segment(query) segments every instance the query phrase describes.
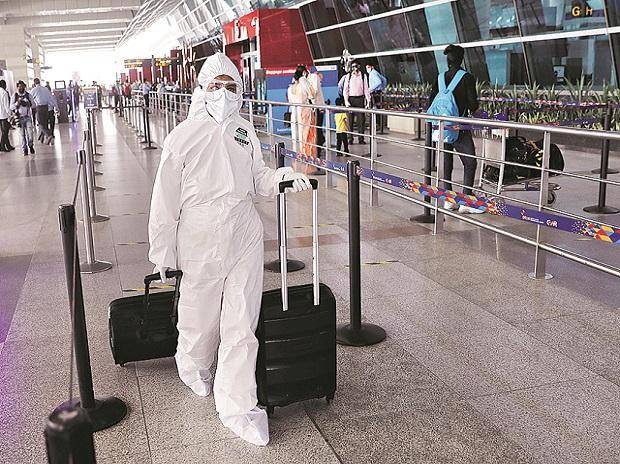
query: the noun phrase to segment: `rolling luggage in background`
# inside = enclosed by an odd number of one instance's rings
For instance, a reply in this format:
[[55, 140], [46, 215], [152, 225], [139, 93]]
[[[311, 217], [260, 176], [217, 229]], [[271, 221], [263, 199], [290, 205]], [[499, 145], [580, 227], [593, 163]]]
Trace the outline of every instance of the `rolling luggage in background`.
[[283, 406], [308, 399], [325, 397], [329, 403], [333, 398], [336, 388], [336, 303], [334, 295], [328, 286], [318, 283], [318, 246], [317, 181], [312, 178], [313, 196], [313, 284], [287, 287], [286, 260], [287, 255], [286, 204], [284, 189], [293, 185], [290, 181], [281, 183], [279, 199], [280, 205], [281, 268], [282, 288], [264, 292], [258, 326], [256, 333], [259, 343], [256, 373], [258, 401], [260, 405], [266, 407], [268, 414], [272, 414], [275, 406]]
[[178, 332], [176, 326], [180, 284], [182, 276], [182, 271], [169, 270], [165, 273], [167, 278], [176, 278], [174, 291], [161, 292], [150, 294], [149, 289], [151, 282], [160, 280], [160, 274], [153, 274], [146, 276], [144, 280], [145, 288], [145, 295], [120, 298], [112, 301], [109, 306], [109, 335], [111, 349], [115, 363], [122, 365], [128, 362], [175, 356], [178, 337]]

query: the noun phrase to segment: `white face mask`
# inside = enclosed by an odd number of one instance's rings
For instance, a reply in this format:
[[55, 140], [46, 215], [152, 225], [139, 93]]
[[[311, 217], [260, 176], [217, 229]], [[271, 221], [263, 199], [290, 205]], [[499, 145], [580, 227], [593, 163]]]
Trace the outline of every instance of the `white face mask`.
[[231, 92], [224, 88], [205, 92], [205, 102], [207, 110], [212, 117], [219, 123], [221, 123], [231, 116], [234, 113], [239, 110], [239, 100], [234, 93]]
[[372, 70], [372, 68], [368, 67], [366, 69], [367, 73], [370, 73]]

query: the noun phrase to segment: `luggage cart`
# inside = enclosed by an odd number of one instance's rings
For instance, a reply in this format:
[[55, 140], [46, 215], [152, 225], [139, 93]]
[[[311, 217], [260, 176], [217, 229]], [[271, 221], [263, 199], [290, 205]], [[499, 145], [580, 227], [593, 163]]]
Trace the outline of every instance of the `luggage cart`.
[[[503, 192], [523, 192], [540, 191], [541, 185], [541, 176], [522, 178], [514, 182], [505, 182], [504, 179], [507, 143], [506, 142], [509, 135], [509, 129], [483, 129], [478, 132], [481, 137], [483, 142], [482, 149], [482, 159], [480, 164], [478, 188], [485, 190], [485, 186], [499, 196]], [[558, 183], [548, 182], [548, 188], [547, 205], [553, 205], [557, 199], [557, 192], [561, 187]], [[496, 166], [499, 170], [498, 182], [495, 182], [484, 178], [483, 173], [487, 165]], [[550, 177], [555, 175], [550, 173]]]

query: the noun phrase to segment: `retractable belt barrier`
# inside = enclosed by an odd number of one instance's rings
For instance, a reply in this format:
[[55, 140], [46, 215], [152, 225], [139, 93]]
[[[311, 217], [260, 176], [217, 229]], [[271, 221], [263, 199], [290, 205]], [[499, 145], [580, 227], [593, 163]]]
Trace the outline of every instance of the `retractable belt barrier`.
[[[569, 217], [521, 207], [507, 203], [502, 199], [492, 197], [469, 195], [455, 191], [438, 188], [431, 185], [375, 170], [364, 168], [359, 168], [359, 175], [363, 178], [382, 183], [394, 187], [402, 189], [427, 197], [461, 206], [467, 206], [494, 215], [507, 217], [567, 232], [584, 236], [611, 244], [620, 244], [620, 228], [612, 227], [592, 221], [576, 220]], [[309, 164], [321, 168], [326, 168], [346, 174], [347, 164], [315, 158], [311, 156], [284, 149], [283, 155], [291, 159]]]

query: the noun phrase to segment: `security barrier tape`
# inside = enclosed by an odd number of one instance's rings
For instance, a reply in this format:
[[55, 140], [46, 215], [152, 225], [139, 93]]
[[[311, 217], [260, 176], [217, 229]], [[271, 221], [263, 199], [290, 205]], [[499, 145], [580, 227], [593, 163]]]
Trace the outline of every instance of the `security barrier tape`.
[[[461, 206], [468, 206], [495, 215], [508, 217], [555, 229], [580, 235], [593, 239], [613, 244], [620, 244], [620, 228], [612, 227], [594, 222], [573, 219], [568, 217], [521, 207], [507, 203], [501, 199], [470, 195], [440, 188], [420, 182], [366, 168], [360, 168], [360, 176], [369, 179], [425, 196], [435, 198], [441, 202], [449, 202]], [[323, 167], [345, 173], [348, 164], [319, 159], [284, 148], [283, 155], [289, 158], [319, 167]]]

